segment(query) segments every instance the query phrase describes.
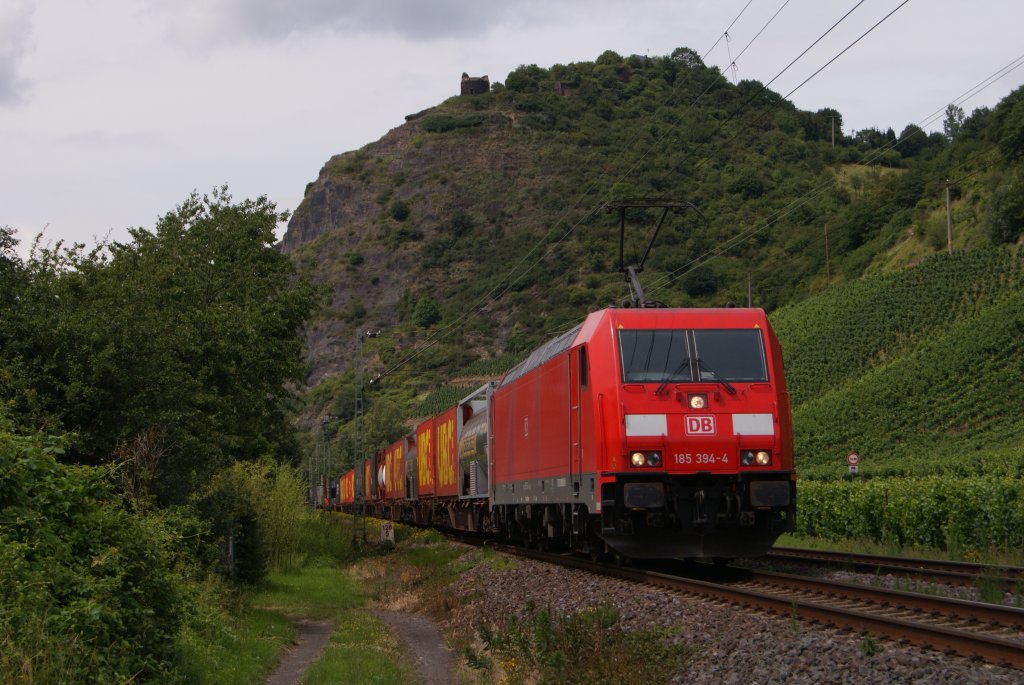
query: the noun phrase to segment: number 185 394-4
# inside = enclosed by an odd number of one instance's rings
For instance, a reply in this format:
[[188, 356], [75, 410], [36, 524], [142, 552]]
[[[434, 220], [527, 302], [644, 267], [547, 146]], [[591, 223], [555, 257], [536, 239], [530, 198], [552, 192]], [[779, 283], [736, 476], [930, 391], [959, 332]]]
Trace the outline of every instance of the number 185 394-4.
[[725, 465], [729, 464], [729, 455], [726, 453], [698, 452], [700, 453], [678, 453], [673, 456], [676, 465]]

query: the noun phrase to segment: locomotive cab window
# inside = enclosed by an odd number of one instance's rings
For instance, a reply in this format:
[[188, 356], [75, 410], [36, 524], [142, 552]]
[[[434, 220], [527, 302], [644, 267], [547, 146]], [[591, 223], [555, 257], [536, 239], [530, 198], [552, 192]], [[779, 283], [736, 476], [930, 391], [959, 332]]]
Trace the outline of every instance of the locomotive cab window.
[[619, 330], [619, 336], [623, 381], [629, 383], [662, 382], [666, 379], [683, 382], [693, 381], [687, 332], [683, 330], [624, 330]]
[[697, 330], [693, 331], [701, 381], [721, 379], [727, 381], [750, 382], [766, 382], [768, 379], [763, 340], [760, 329], [735, 329], [731, 330]]
[[768, 378], [762, 333], [759, 329], [673, 330], [624, 330], [618, 331], [623, 383], [708, 382], [722, 381], [753, 382], [766, 382]]

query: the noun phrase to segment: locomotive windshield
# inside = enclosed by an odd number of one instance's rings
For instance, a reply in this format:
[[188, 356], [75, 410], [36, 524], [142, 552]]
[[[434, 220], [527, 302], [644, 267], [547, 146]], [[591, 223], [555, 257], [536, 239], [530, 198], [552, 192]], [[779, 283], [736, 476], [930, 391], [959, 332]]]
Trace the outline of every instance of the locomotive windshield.
[[623, 383], [668, 382], [766, 382], [768, 378], [763, 339], [760, 329], [739, 329], [629, 330], [621, 329], [619, 335]]

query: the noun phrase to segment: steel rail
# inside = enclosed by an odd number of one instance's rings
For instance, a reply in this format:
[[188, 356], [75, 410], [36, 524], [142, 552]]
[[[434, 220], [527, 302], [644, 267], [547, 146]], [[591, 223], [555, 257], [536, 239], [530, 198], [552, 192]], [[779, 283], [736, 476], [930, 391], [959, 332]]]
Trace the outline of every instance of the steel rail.
[[831, 606], [827, 604], [737, 587], [728, 584], [675, 576], [663, 573], [598, 563], [568, 555], [557, 555], [501, 545], [493, 545], [496, 550], [536, 560], [697, 596], [707, 597], [784, 616], [791, 616], [842, 629], [869, 633], [877, 637], [912, 643], [946, 653], [984, 661], [1002, 666], [1024, 669], [1024, 643], [1006, 638], [876, 614], [862, 610]]
[[1024, 647], [1024, 609], [1002, 605], [918, 593], [844, 582], [824, 580], [810, 577], [761, 571], [750, 571], [749, 581], [797, 591], [807, 590], [830, 597], [880, 604], [885, 607], [900, 608], [934, 615], [938, 614], [960, 620], [967, 618], [992, 625], [1021, 629], [1021, 646]]
[[942, 560], [933, 560], [791, 548], [775, 547], [760, 559], [771, 561], [786, 561], [813, 562], [843, 567], [861, 572], [874, 573], [885, 573], [908, 576], [930, 581], [955, 585], [973, 585], [983, 578], [998, 578], [1006, 591], [1018, 591], [1024, 587], [1024, 567], [977, 564], [977, 563]]

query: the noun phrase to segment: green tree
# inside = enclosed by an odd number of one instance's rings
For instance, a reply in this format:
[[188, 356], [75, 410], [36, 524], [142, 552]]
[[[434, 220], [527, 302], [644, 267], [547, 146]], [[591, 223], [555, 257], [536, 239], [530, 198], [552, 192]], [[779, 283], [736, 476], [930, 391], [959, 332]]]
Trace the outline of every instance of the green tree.
[[990, 136], [996, 141], [1003, 156], [1010, 162], [1014, 162], [1024, 158], [1024, 87], [1021, 87], [1005, 98], [996, 108], [993, 113]]
[[984, 217], [985, 230], [991, 241], [997, 244], [1015, 242], [1024, 231], [1024, 184], [1019, 173], [1009, 173], [1002, 181], [993, 192]]
[[413, 320], [416, 325], [421, 327], [428, 328], [441, 320], [441, 311], [436, 301], [428, 297], [423, 297], [417, 303], [413, 313]]
[[964, 111], [962, 107], [951, 103], [947, 107], [945, 111], [945, 116], [943, 124], [943, 132], [950, 141], [954, 140], [958, 134], [964, 121]]
[[16, 429], [0, 404], [0, 596], [0, 682], [73, 683], [151, 682], [172, 671], [176, 661], [175, 644], [180, 623], [190, 610], [190, 598], [184, 587], [192, 570], [180, 525], [188, 518], [169, 510], [148, 516], [133, 511], [115, 494], [107, 468], [60, 465], [55, 458], [65, 450], [68, 437], [43, 433], [25, 435]]
[[274, 248], [276, 224], [284, 218], [265, 197], [234, 203], [224, 187], [203, 198], [195, 194], [157, 222], [155, 230], [131, 229], [129, 242], [104, 244], [88, 252], [81, 245], [40, 250], [27, 264], [29, 283], [16, 309], [26, 335], [3, 350], [5, 357], [24, 360], [29, 410], [34, 416], [47, 416], [79, 436], [67, 456], [74, 461], [95, 464], [111, 460], [122, 446], [143, 434], [164, 436], [165, 443], [156, 450], [165, 456], [157, 468], [156, 488], [163, 501], [180, 501], [231, 461], [272, 453], [298, 458], [292, 430], [284, 410], [290, 395], [287, 385], [304, 377], [299, 329], [316, 302], [315, 289], [295, 276], [288, 258]]

